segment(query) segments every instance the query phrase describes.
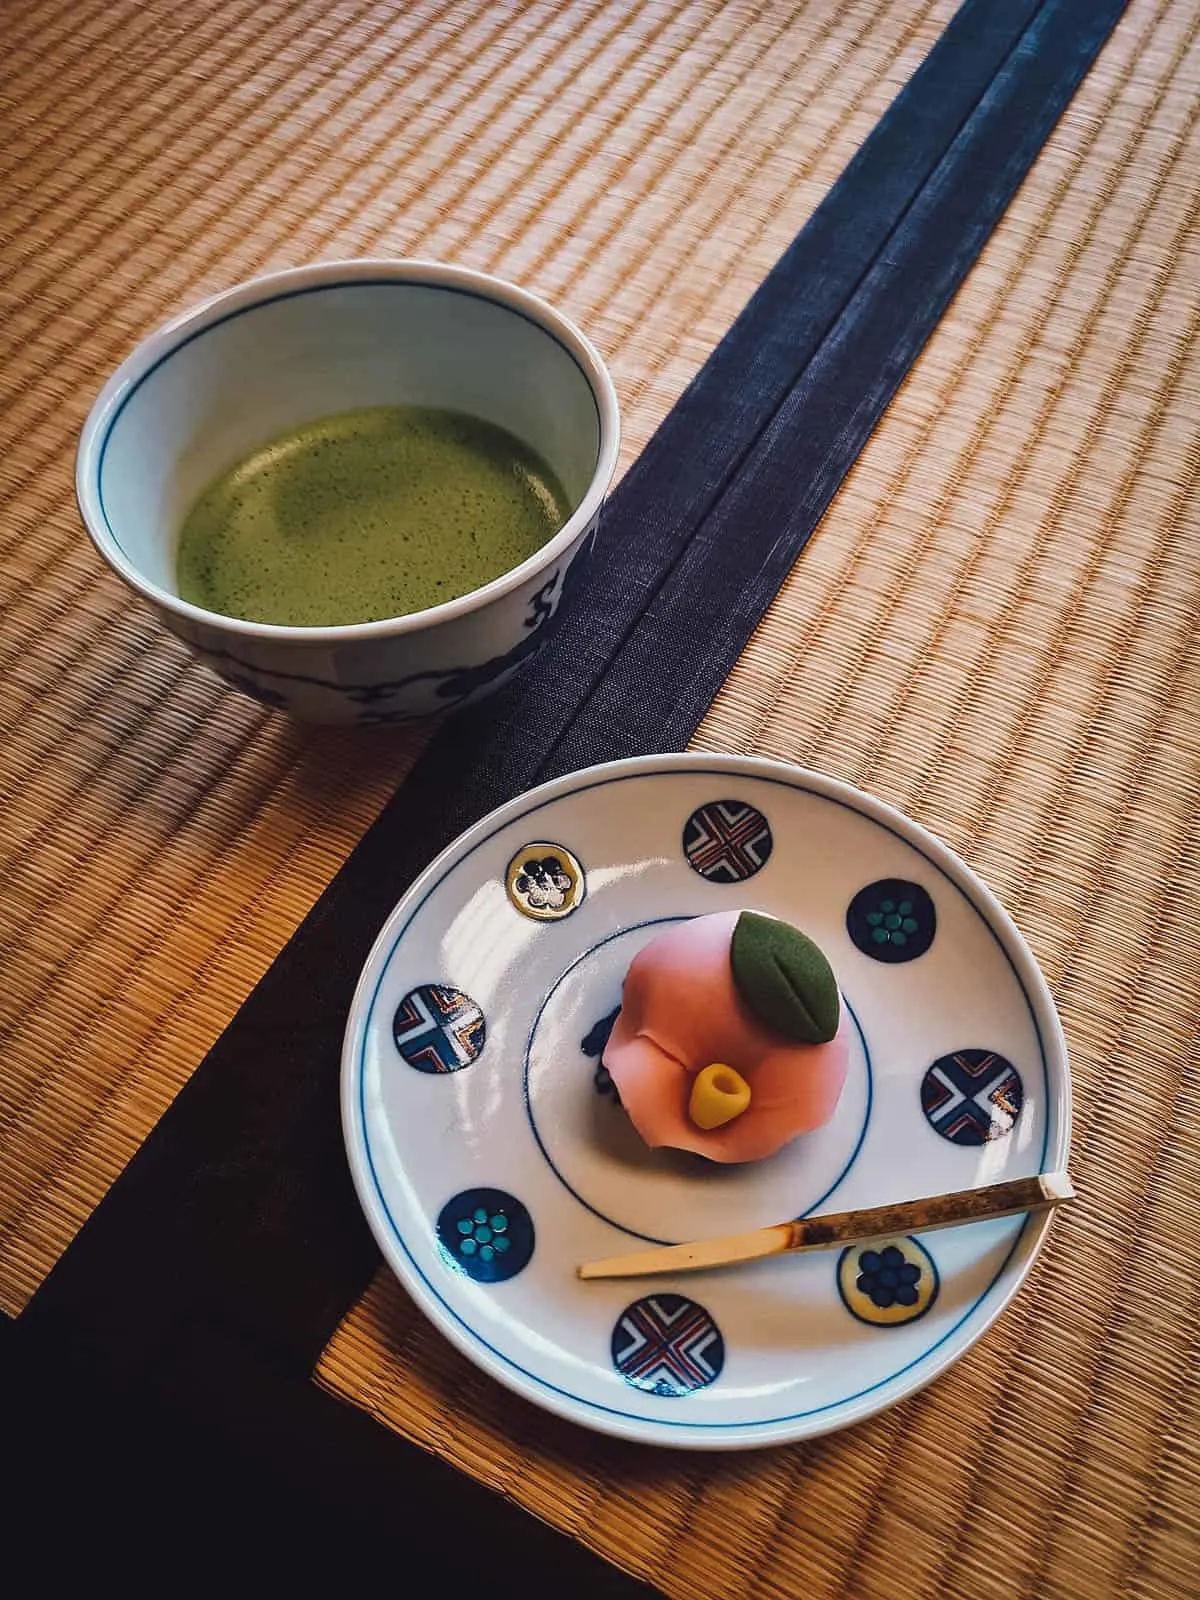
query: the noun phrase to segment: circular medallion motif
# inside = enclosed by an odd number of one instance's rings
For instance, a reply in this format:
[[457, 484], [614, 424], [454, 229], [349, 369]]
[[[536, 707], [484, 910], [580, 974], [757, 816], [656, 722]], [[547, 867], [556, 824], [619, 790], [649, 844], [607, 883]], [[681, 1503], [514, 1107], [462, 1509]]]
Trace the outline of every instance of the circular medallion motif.
[[755, 875], [767, 862], [772, 852], [773, 836], [766, 817], [755, 808], [741, 801], [726, 799], [708, 803], [692, 812], [683, 831], [683, 850], [689, 865], [708, 881], [720, 884], [740, 883]]
[[486, 1024], [483, 1012], [476, 1002], [460, 991], [444, 985], [421, 985], [404, 996], [393, 1017], [393, 1038], [400, 1055], [413, 1069], [430, 1074], [452, 1073], [470, 1065], [482, 1052], [486, 1037]]
[[855, 895], [847, 912], [847, 930], [856, 947], [871, 958], [887, 964], [903, 963], [918, 958], [930, 948], [936, 933], [937, 919], [933, 902], [925, 888], [906, 880], [884, 879], [870, 884]]
[[488, 1284], [514, 1278], [528, 1263], [534, 1251], [534, 1228], [528, 1209], [510, 1193], [493, 1188], [473, 1188], [457, 1194], [442, 1208], [437, 1221], [437, 1235], [443, 1249], [454, 1265], [474, 1280]]
[[933, 1129], [949, 1141], [966, 1146], [978, 1146], [1009, 1134], [1023, 1109], [1024, 1092], [1021, 1078], [1010, 1062], [999, 1053], [982, 1049], [965, 1049], [938, 1058], [926, 1072], [921, 1087], [921, 1104]]
[[629, 1385], [663, 1397], [679, 1398], [714, 1382], [725, 1365], [725, 1340], [710, 1313], [701, 1305], [677, 1294], [661, 1293], [635, 1301], [621, 1314], [613, 1331], [611, 1349], [614, 1366]]
[[925, 1314], [936, 1299], [940, 1278], [933, 1259], [921, 1244], [913, 1237], [897, 1237], [870, 1245], [849, 1247], [840, 1254], [837, 1267], [837, 1282], [839, 1293], [848, 1311], [859, 1321], [877, 1326], [892, 1326], [913, 1321]]
[[524, 846], [512, 858], [506, 871], [505, 884], [510, 901], [521, 914], [538, 921], [556, 921], [569, 916], [585, 898], [586, 886], [584, 870], [576, 857], [562, 845], [546, 842], [534, 842]]

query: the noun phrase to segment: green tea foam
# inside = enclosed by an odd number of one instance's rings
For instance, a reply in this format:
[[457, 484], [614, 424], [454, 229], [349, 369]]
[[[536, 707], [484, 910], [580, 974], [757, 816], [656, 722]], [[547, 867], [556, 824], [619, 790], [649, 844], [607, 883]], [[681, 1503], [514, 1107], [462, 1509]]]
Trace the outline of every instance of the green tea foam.
[[351, 624], [402, 616], [466, 594], [524, 562], [564, 525], [572, 508], [549, 466], [505, 429], [462, 413], [410, 406], [379, 406], [324, 417], [271, 442], [220, 476], [202, 492], [183, 522], [177, 550], [177, 586], [181, 598], [206, 609], [247, 620], [294, 626]]

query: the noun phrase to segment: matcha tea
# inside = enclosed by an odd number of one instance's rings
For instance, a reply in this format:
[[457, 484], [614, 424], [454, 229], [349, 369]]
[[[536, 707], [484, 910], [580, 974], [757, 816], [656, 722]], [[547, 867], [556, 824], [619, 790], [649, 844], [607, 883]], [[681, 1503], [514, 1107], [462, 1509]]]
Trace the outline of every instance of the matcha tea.
[[217, 479], [201, 494], [183, 522], [177, 553], [177, 585], [182, 599], [222, 614], [254, 621], [299, 626], [350, 624], [404, 615], [468, 593], [518, 565], [547, 542], [568, 518], [571, 508], [551, 469], [522, 443], [500, 427], [460, 413], [408, 406], [381, 406], [324, 417], [270, 443]]

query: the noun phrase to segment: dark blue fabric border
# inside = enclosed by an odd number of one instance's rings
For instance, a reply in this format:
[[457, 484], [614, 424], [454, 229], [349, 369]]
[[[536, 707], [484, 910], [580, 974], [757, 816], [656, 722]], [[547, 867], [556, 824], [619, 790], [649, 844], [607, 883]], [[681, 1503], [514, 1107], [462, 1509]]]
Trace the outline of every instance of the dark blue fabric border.
[[720, 492], [593, 690], [535, 776], [539, 782], [587, 764], [598, 746], [612, 759], [686, 745], [898, 387], [935, 328], [1124, 7], [1124, 0], [1051, 0], [1032, 20], [976, 107], [872, 261], [856, 290], [805, 364], [733, 480]]

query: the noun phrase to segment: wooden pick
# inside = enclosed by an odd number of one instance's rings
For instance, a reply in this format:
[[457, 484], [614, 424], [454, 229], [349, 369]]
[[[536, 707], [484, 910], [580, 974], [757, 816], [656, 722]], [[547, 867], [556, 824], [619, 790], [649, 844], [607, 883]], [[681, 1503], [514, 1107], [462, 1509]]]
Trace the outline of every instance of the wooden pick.
[[1075, 1192], [1066, 1172], [1055, 1172], [957, 1192], [883, 1206], [793, 1220], [743, 1234], [668, 1246], [582, 1264], [576, 1269], [581, 1280], [604, 1279], [702, 1271], [782, 1254], [835, 1248], [1048, 1209], [1075, 1198]]

